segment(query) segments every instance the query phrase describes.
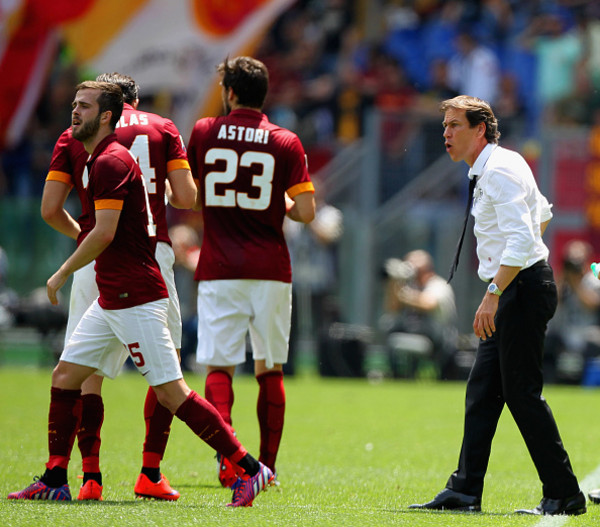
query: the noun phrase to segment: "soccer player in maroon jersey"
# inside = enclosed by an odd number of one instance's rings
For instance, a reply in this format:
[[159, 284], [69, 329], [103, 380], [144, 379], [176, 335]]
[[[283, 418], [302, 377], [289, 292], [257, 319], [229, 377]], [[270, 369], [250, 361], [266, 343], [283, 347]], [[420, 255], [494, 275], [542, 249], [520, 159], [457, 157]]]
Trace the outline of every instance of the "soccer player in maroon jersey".
[[[119, 142], [129, 149], [137, 160], [143, 173], [156, 229], [156, 257], [169, 291], [169, 329], [177, 349], [181, 348], [181, 317], [173, 270], [174, 255], [168, 233], [165, 200], [166, 190], [171, 204], [179, 208], [191, 208], [195, 203], [196, 189], [189, 168], [186, 151], [179, 132], [172, 121], [151, 113], [137, 110], [139, 87], [131, 77], [117, 73], [106, 73], [98, 76], [96, 80], [115, 83], [122, 88], [124, 99], [123, 112], [115, 130]], [[61, 136], [55, 146], [42, 198], [42, 217], [56, 230], [81, 241], [92, 227], [93, 215], [88, 208], [86, 193], [88, 179], [85, 164], [89, 156], [82, 144], [73, 137], [70, 127]], [[138, 496], [177, 501], [179, 494], [160, 473], [160, 465], [166, 446], [173, 417], [167, 409], [158, 404], [154, 390], [149, 387], [144, 408], [146, 435], [143, 453], [142, 469], [133, 490]], [[77, 499], [102, 499], [102, 479], [99, 462], [100, 433], [104, 415], [101, 393], [103, 376], [94, 375], [86, 379], [82, 387], [82, 424], [78, 432], [78, 444], [82, 455], [83, 483]], [[84, 313], [98, 296], [93, 262], [74, 273], [65, 345]], [[64, 208], [65, 201], [72, 187], [76, 189], [82, 205], [81, 214], [76, 222]]]
[[[263, 62], [244, 56], [219, 64], [225, 117], [199, 119], [192, 132], [188, 152], [191, 169], [198, 186], [198, 206], [202, 208], [204, 223], [204, 238], [195, 277], [198, 282], [198, 337], [197, 362], [207, 365], [205, 396], [219, 411], [228, 424], [232, 425], [231, 412], [234, 398], [232, 380], [236, 365], [245, 362], [245, 337], [250, 332], [256, 376], [259, 386], [257, 411], [261, 437], [259, 459], [274, 472], [284, 422], [285, 398], [282, 366], [287, 361], [291, 314], [291, 263], [282, 228], [285, 215], [295, 221], [309, 223], [315, 216], [314, 188], [309, 176], [305, 152], [297, 136], [290, 131], [270, 123], [262, 110], [268, 87], [268, 72]], [[226, 487], [236, 480], [229, 460], [219, 459], [219, 480]]]
[[83, 143], [91, 158], [87, 163], [89, 179], [86, 192], [89, 209], [94, 211], [93, 227], [74, 252], [47, 282], [47, 292], [51, 303], [57, 304], [57, 293], [72, 273], [94, 260], [99, 296], [85, 313], [70, 338], [53, 373], [48, 424], [49, 457], [44, 475], [24, 490], [9, 494], [8, 499], [71, 500], [67, 479], [68, 463], [81, 417], [81, 387], [86, 378], [98, 371], [112, 379], [117, 375], [126, 357], [130, 354], [136, 367], [154, 390], [160, 403], [190, 427], [192, 431], [221, 454], [232, 458], [240, 470], [240, 481], [234, 492], [231, 506], [247, 506], [273, 479], [273, 473], [249, 454], [235, 437], [214, 407], [187, 386], [183, 378], [176, 350], [167, 326], [168, 310], [168, 291], [155, 258], [155, 232], [144, 181], [140, 168], [127, 148], [118, 143], [114, 130], [123, 108], [122, 91], [116, 84], [88, 81], [78, 85], [72, 112], [72, 134]]

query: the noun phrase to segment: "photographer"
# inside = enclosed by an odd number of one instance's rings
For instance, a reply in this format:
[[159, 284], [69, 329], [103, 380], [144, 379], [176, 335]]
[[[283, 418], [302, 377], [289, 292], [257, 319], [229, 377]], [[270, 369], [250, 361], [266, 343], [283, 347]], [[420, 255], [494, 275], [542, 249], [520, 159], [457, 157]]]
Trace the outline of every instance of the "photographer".
[[595, 278], [590, 270], [590, 264], [593, 258], [593, 251], [590, 244], [581, 240], [571, 240], [564, 247], [562, 261], [562, 271], [557, 280], [559, 300], [557, 311], [550, 323], [546, 340], [545, 355], [545, 374], [547, 382], [580, 383], [587, 359], [600, 355], [600, 281]]
[[381, 321], [381, 329], [386, 333], [394, 374], [397, 373], [396, 361], [398, 353], [408, 357], [408, 375], [412, 377], [416, 372], [419, 354], [435, 360], [440, 380], [448, 378], [457, 341], [457, 318], [454, 291], [445, 279], [435, 273], [431, 255], [423, 250], [416, 250], [408, 253], [403, 260], [389, 259], [385, 262], [386, 283], [385, 287], [384, 314]]

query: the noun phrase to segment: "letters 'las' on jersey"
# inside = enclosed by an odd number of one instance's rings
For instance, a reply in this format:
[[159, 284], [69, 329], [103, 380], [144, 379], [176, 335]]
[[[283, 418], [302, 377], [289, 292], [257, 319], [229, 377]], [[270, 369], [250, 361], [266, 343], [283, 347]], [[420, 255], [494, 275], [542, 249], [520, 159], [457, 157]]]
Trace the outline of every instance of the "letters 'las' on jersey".
[[152, 210], [157, 228], [157, 241], [170, 243], [166, 218], [165, 181], [169, 172], [178, 169], [190, 169], [184, 144], [178, 130], [172, 121], [152, 113], [136, 110], [130, 105], [126, 103], [115, 131], [119, 142], [131, 151], [141, 168], [144, 176]]
[[[117, 125], [116, 132], [119, 142], [129, 148], [141, 167], [144, 176], [157, 229], [157, 241], [170, 243], [166, 218], [165, 189], [165, 180], [170, 171], [182, 168], [189, 169], [186, 150], [178, 130], [172, 121], [151, 113], [138, 111], [128, 104], [124, 104], [123, 113]], [[60, 137], [55, 146], [49, 170], [46, 180], [61, 181], [75, 187], [82, 205], [82, 210], [78, 220], [82, 231], [78, 239], [79, 243], [94, 226], [94, 210], [87, 210], [86, 191], [88, 176], [84, 169], [88, 156], [81, 142], [73, 138], [69, 127]]]
[[95, 224], [94, 214], [94, 210], [89, 208], [86, 191], [87, 181], [87, 171], [84, 178], [85, 168], [89, 155], [81, 142], [73, 138], [71, 128], [67, 128], [61, 135], [55, 145], [48, 174], [46, 178], [47, 181], [60, 181], [75, 188], [81, 203], [81, 212], [77, 220], [81, 228], [81, 232], [78, 238], [79, 244]]
[[99, 143], [87, 164], [89, 179], [87, 190], [88, 207], [92, 210], [100, 210], [104, 209], [121, 210], [119, 221], [114, 239], [104, 251], [96, 258], [95, 270], [99, 293], [99, 304], [104, 309], [112, 310], [127, 308], [168, 297], [168, 292], [155, 257], [156, 238], [149, 235], [149, 225], [153, 223], [151, 214], [147, 207], [147, 200], [140, 168], [128, 150], [117, 142], [116, 134], [110, 134]]
[[238, 109], [223, 117], [201, 119], [195, 125], [187, 148], [193, 175], [199, 182], [204, 222], [204, 238], [195, 276], [195, 280], [236, 279], [255, 279], [291, 282], [291, 268], [289, 255], [282, 228], [286, 211], [285, 192], [293, 197], [303, 192], [315, 192], [308, 173], [306, 156], [299, 139], [294, 133], [270, 123], [265, 115], [254, 110]]

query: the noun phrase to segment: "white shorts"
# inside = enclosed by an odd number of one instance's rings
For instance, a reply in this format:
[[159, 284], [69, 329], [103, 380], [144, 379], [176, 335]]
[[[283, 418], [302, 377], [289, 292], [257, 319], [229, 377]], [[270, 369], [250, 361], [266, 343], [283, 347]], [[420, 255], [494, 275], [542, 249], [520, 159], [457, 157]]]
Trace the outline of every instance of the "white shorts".
[[96, 299], [82, 317], [65, 348], [60, 359], [64, 361], [95, 368], [98, 374], [111, 378], [116, 378], [127, 357], [131, 356], [133, 363], [152, 387], [183, 378], [176, 350], [171, 338], [167, 324], [168, 299], [161, 299], [156, 301], [120, 310], [106, 310], [101, 308]]
[[[95, 262], [92, 262], [74, 273], [71, 291], [69, 312], [65, 338], [66, 345], [83, 315], [93, 302], [99, 296], [94, 269]], [[175, 285], [173, 266], [175, 257], [172, 247], [164, 242], [159, 242], [156, 247], [155, 256], [160, 267], [162, 275], [167, 287], [169, 295], [168, 325], [174, 343], [177, 349], [181, 348], [182, 325], [179, 301]]]
[[215, 366], [234, 366], [245, 362], [246, 336], [249, 330], [254, 360], [266, 360], [266, 368], [272, 368], [274, 364], [283, 364], [287, 362], [291, 315], [292, 284], [277, 281], [257, 280], [212, 280], [198, 282], [198, 332], [197, 363]]

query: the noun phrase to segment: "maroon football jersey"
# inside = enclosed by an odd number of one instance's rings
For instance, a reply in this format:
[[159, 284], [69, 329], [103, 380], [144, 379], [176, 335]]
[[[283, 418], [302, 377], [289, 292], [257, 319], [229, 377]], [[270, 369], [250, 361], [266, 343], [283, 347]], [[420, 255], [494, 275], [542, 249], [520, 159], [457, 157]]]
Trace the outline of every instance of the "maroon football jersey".
[[[151, 113], [138, 111], [128, 104], [124, 104], [123, 113], [117, 125], [116, 132], [119, 142], [130, 149], [142, 169], [157, 230], [157, 241], [170, 243], [166, 218], [165, 180], [170, 171], [182, 168], [189, 169], [184, 143], [176, 127], [172, 121]], [[79, 243], [94, 225], [94, 210], [87, 210], [86, 197], [87, 175], [85, 171], [85, 165], [88, 155], [81, 142], [73, 139], [70, 127], [61, 136], [55, 146], [49, 172], [46, 179], [60, 181], [75, 186], [82, 204], [82, 213], [78, 219], [82, 232], [78, 240]]]
[[165, 182], [168, 172], [181, 168], [188, 169], [189, 165], [184, 144], [178, 130], [172, 121], [154, 114], [137, 110], [128, 104], [124, 104], [123, 112], [115, 131], [119, 142], [130, 150], [138, 162], [143, 173], [157, 229], [157, 241], [170, 243], [166, 218]]
[[127, 148], [118, 143], [116, 134], [111, 134], [98, 145], [87, 164], [89, 179], [87, 187], [87, 198], [89, 210], [120, 209], [121, 213], [115, 237], [108, 247], [96, 258], [95, 270], [99, 294], [99, 303], [102, 308], [111, 310], [127, 308], [168, 297], [168, 292], [155, 257], [156, 238], [154, 237], [152, 216], [147, 207], [147, 198], [140, 168]]
[[204, 238], [195, 276], [195, 280], [236, 279], [255, 279], [291, 282], [291, 268], [289, 255], [282, 228], [286, 211], [285, 192], [293, 197], [305, 191], [315, 192], [308, 173], [305, 152], [297, 136], [290, 131], [270, 123], [264, 114], [252, 110], [238, 109], [223, 117], [201, 119], [195, 125], [189, 143], [189, 159], [193, 175], [199, 182], [204, 222]]

